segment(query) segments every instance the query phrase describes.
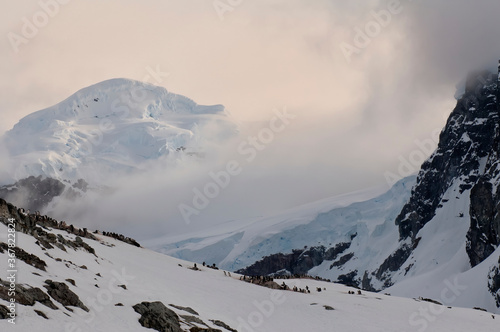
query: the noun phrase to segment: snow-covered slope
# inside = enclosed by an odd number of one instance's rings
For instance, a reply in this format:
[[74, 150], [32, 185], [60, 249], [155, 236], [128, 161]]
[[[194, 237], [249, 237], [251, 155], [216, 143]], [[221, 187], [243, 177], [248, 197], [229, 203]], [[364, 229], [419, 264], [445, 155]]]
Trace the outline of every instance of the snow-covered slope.
[[[29, 115], [22, 119], [5, 136], [4, 142], [11, 156], [11, 164], [15, 167], [12, 176], [16, 180], [38, 175], [74, 182], [80, 178], [93, 185], [108, 180], [109, 176], [136, 170], [145, 170], [148, 162], [170, 154], [180, 153], [189, 154], [198, 154], [204, 140], [222, 139], [235, 133], [236, 127], [231, 121], [222, 105], [208, 106], [199, 105], [190, 99], [170, 92], [161, 87], [125, 79], [111, 79], [83, 89], [56, 105]], [[207, 123], [216, 123], [208, 134], [203, 128]]]
[[[202, 331], [210, 327], [216, 331], [262, 332], [271, 331], [381, 331], [492, 331], [498, 329], [499, 316], [477, 310], [446, 307], [423, 301], [365, 292], [360, 295], [348, 293], [356, 290], [342, 285], [307, 279], [276, 280], [280, 285], [283, 281], [290, 287], [309, 288], [312, 292], [307, 294], [285, 290], [275, 290], [242, 281], [238, 275], [226, 276], [226, 272], [199, 266], [200, 270], [191, 270], [194, 264], [124, 243], [108, 236], [96, 235], [96, 240], [78, 238], [66, 231], [48, 226], [40, 227], [12, 213], [16, 209], [2, 205], [1, 212], [0, 232], [7, 234], [6, 216], [15, 215], [17, 227], [32, 234], [16, 233], [17, 247], [25, 251], [26, 255], [19, 255], [16, 261], [18, 294], [31, 294], [32, 303], [15, 305], [17, 315], [14, 326], [5, 319], [0, 321], [1, 331], [153, 331], [140, 325], [141, 315], [133, 307], [143, 302], [160, 302], [176, 314], [182, 331]], [[0, 286], [0, 313], [9, 305], [6, 294], [6, 285]], [[6, 249], [1, 251], [0, 260], [5, 272], [8, 257]], [[151, 322], [158, 318], [152, 311], [146, 321]], [[73, 248], [70, 243], [78, 243], [79, 247]], [[45, 241], [52, 243], [51, 249]], [[86, 250], [81, 243], [88, 245]], [[173, 328], [168, 331], [179, 331]]]

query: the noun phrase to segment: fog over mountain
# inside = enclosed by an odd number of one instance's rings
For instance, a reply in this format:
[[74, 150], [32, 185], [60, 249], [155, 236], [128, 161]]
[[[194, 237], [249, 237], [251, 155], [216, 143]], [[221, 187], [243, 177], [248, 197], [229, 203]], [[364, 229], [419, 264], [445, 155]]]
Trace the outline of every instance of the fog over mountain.
[[160, 331], [368, 331], [491, 331], [500, 314], [500, 33], [499, 0], [375, 0], [353, 1], [329, 0], [198, 0], [184, 1], [162, 0], [38, 0], [5, 2], [0, 13], [0, 231], [0, 256], [5, 277], [0, 276], [0, 328], [17, 320], [22, 331], [101, 331], [153, 329]]
[[[6, 120], [1, 125], [4, 130], [11, 128], [22, 116], [57, 103], [80, 88], [114, 77], [126, 77], [142, 81], [149, 73], [147, 67], [171, 74], [157, 82], [150, 76], [150, 81], [206, 104], [223, 104], [236, 116], [243, 119], [266, 120], [272, 108], [285, 106], [304, 116], [292, 136], [297, 138], [291, 145], [301, 144], [301, 151], [314, 160], [311, 165], [324, 164], [325, 168], [316, 167], [314, 174], [326, 174], [333, 168], [339, 170], [328, 178], [331, 195], [363, 187], [367, 182], [373, 185], [383, 183], [383, 171], [395, 168], [399, 154], [406, 155], [414, 148], [413, 139], [429, 137], [429, 132], [444, 125], [442, 114], [454, 106], [449, 93], [466, 72], [497, 52], [495, 18], [499, 4], [493, 1], [465, 1], [401, 2], [403, 9], [351, 63], [347, 64], [338, 46], [343, 42], [352, 43], [356, 26], [361, 27], [373, 19], [370, 11], [388, 9], [385, 1], [372, 1], [361, 4], [347, 4], [336, 1], [317, 1], [313, 4], [282, 0], [246, 2], [227, 12], [221, 22], [211, 3], [180, 4], [154, 1], [137, 4], [129, 1], [111, 21], [107, 18], [116, 2], [102, 4], [96, 1], [90, 6], [74, 2], [61, 7], [59, 14], [16, 54], [5, 37], [0, 47], [7, 60], [1, 66], [5, 77], [2, 81], [0, 110]], [[20, 18], [34, 14], [40, 8], [34, 2], [30, 7], [13, 5], [2, 16], [2, 33], [20, 32], [22, 25]], [[326, 142], [334, 153], [326, 155], [314, 148]], [[373, 167], [357, 169], [348, 166], [354, 164], [366, 164], [368, 160]], [[94, 24], [86, 25], [88, 15], [93, 17]], [[75, 58], [79, 59], [79, 67], [70, 66]], [[391, 137], [407, 135], [396, 143]], [[127, 24], [131, 18], [141, 26]], [[324, 181], [325, 177], [316, 176], [316, 182]], [[53, 84], [45, 84], [47, 76]], [[313, 196], [320, 198], [324, 192]]]
[[[220, 16], [212, 3], [196, 2], [185, 4], [171, 2], [147, 1], [140, 4], [130, 1], [120, 1], [120, 15], [113, 15], [117, 1], [84, 3], [72, 2], [60, 6], [56, 15], [25, 44], [20, 44], [16, 53], [7, 37], [0, 44], [0, 51], [7, 59], [0, 64], [3, 75], [0, 85], [1, 130], [8, 130], [23, 116], [57, 103], [83, 87], [115, 77], [126, 77], [156, 84], [205, 104], [224, 104], [235, 118], [242, 121], [242, 134], [237, 143], [259, 132], [272, 117], [272, 110], [286, 108], [298, 118], [275, 139], [217, 200], [225, 207], [232, 206], [244, 216], [274, 211], [341, 193], [373, 186], [386, 185], [385, 172], [397, 173], [403, 157], [407, 161], [412, 152], [420, 149], [414, 140], [429, 140], [435, 130], [440, 130], [455, 102], [452, 97], [455, 87], [470, 69], [495, 65], [500, 46], [496, 41], [499, 31], [496, 19], [500, 4], [494, 1], [399, 1], [397, 13], [392, 15], [369, 44], [347, 62], [340, 48], [341, 43], [353, 44], [357, 31], [376, 21], [374, 14], [389, 10], [389, 2], [346, 3], [337, 1], [317, 1], [313, 2], [274, 0], [243, 2]], [[23, 17], [30, 19], [42, 8], [35, 2], [30, 5], [9, 4], [9, 10], [2, 11], [0, 30], [3, 34], [23, 32]], [[168, 195], [178, 197], [178, 187], [156, 193], [152, 184], [176, 182], [164, 175], [129, 182], [130, 192], [121, 194], [133, 198], [137, 192], [155, 197]], [[204, 166], [193, 173], [182, 171], [190, 179], [199, 178], [202, 186], [208, 174], [233, 159], [234, 149], [228, 149], [228, 158], [219, 158], [217, 166]], [[215, 203], [203, 212], [207, 220], [229, 220], [234, 216], [226, 209], [221, 213]], [[157, 221], [166, 211], [152, 207], [150, 219]], [[195, 183], [182, 185], [187, 200]]]

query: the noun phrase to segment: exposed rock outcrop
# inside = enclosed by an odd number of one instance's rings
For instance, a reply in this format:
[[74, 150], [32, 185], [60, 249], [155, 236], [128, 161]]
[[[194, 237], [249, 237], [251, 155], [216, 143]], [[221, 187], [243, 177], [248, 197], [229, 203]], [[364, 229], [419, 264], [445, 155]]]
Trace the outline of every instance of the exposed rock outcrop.
[[77, 295], [69, 289], [68, 285], [64, 283], [56, 282], [49, 280], [45, 280], [46, 285], [44, 287], [46, 288], [49, 295], [55, 300], [60, 303], [64, 306], [69, 306], [78, 307], [85, 311], [89, 312], [89, 309], [82, 303]]
[[193, 315], [199, 316], [198, 315], [200, 314], [193, 309], [189, 307], [184, 307], [172, 304], [169, 304], [170, 306], [175, 308], [179, 310], [185, 311]]
[[472, 266], [476, 266], [492, 254], [500, 243], [500, 197], [497, 193], [493, 194], [493, 186], [491, 182], [485, 180], [484, 177], [472, 188], [471, 195], [471, 203], [470, 207], [471, 225], [467, 235], [467, 252]]
[[[59, 308], [51, 301], [49, 296], [39, 288], [30, 287], [26, 287], [16, 283], [15, 290], [15, 297], [16, 303], [23, 305], [32, 306], [37, 302], [38, 302], [54, 310]], [[0, 283], [3, 287], [0, 287], [0, 298], [10, 302], [10, 297], [8, 293], [9, 287], [9, 283], [0, 279]]]
[[438, 148], [422, 166], [410, 199], [396, 219], [402, 243], [398, 251], [383, 264], [377, 273], [377, 278], [383, 278], [386, 271], [395, 271], [400, 268], [418, 244], [416, 237], [419, 231], [433, 218], [443, 202], [443, 195], [456, 181], [460, 182], [459, 188], [460, 194], [470, 190], [470, 228], [468, 232], [466, 249], [472, 268], [491, 255], [500, 242], [500, 193], [497, 188], [500, 182], [499, 151], [500, 117], [497, 100], [499, 93], [498, 74], [485, 71], [471, 73], [467, 78], [465, 93], [458, 101], [457, 106], [451, 114], [444, 129], [441, 133]]
[[[237, 273], [252, 276], [267, 275], [271, 275], [283, 270], [287, 271], [292, 275], [300, 275], [307, 274], [308, 271], [314, 267], [319, 265], [326, 260], [335, 260], [338, 256], [346, 251], [350, 246], [352, 242], [342, 242], [328, 249], [323, 246], [313, 247], [306, 249], [297, 249], [288, 254], [284, 254], [280, 253], [268, 256], [248, 267], [237, 271]], [[348, 254], [339, 259], [345, 262], [352, 258], [352, 254]]]
[[218, 320], [211, 320], [211, 322], [218, 326], [223, 328], [229, 331], [234, 332], [238, 332], [237, 330], [233, 329], [229, 326], [223, 322]]
[[139, 323], [144, 327], [154, 329], [161, 332], [182, 332], [182, 329], [180, 328], [180, 324], [178, 315], [174, 312], [166, 307], [162, 302], [156, 301], [158, 302], [144, 302], [134, 305], [133, 308], [136, 312], [140, 314]]
[[497, 93], [497, 74], [485, 71], [471, 73], [467, 78], [465, 94], [461, 98], [450, 115], [446, 125], [441, 133], [437, 149], [428, 160], [424, 162], [418, 175], [417, 183], [413, 189], [410, 200], [403, 208], [396, 220], [398, 226], [401, 239], [410, 238], [414, 239], [421, 228], [433, 218], [445, 192], [450, 188], [454, 181], [460, 178], [462, 183], [460, 190], [464, 191], [473, 187], [477, 182], [481, 174], [480, 161], [491, 153], [495, 138], [499, 119], [496, 99]]
[[488, 276], [488, 288], [495, 300], [497, 307], [499, 307], [500, 309], [500, 256], [498, 262], [499, 260], [498, 266], [492, 267]]
[[188, 331], [193, 332], [223, 332], [219, 329], [207, 328], [193, 327]]
[[[43, 271], [46, 271], [46, 266], [47, 266], [46, 262], [41, 259], [35, 255], [31, 254], [28, 253], [21, 248], [17, 247], [11, 248], [14, 253], [15, 253], [15, 257], [20, 260], [25, 262], [25, 263]], [[8, 246], [5, 242], [0, 242], [0, 252], [8, 251]]]
[[9, 314], [9, 309], [5, 306], [1, 304], [0, 305], [0, 319], [6, 319], [11, 318], [7, 315]]

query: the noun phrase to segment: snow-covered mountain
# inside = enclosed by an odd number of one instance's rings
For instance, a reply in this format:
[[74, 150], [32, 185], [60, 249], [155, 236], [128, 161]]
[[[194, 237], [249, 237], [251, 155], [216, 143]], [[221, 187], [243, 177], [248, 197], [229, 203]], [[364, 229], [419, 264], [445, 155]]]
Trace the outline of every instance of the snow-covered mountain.
[[[88, 188], [104, 187], [111, 178], [133, 172], [147, 171], [153, 162], [165, 157], [178, 158], [185, 156], [202, 157], [204, 143], [222, 140], [235, 134], [237, 128], [222, 105], [208, 106], [199, 105], [190, 99], [167, 91], [165, 88], [126, 79], [113, 79], [82, 89], [55, 106], [30, 114], [19, 121], [2, 139], [10, 155], [9, 160], [12, 167], [11, 179], [0, 179], [0, 184], [12, 186], [3, 188], [4, 194], [13, 193], [7, 199], [18, 202], [19, 191], [29, 191], [34, 187], [45, 186], [39, 182], [47, 178], [59, 181], [63, 187], [73, 187], [71, 194], [80, 193]], [[23, 206], [30, 205], [33, 200], [26, 200]], [[14, 182], [29, 179], [28, 184]], [[206, 125], [210, 125], [210, 130], [204, 130]], [[61, 194], [56, 190], [56, 196]]]
[[114, 79], [99, 83], [79, 91], [59, 104], [31, 114], [22, 119], [6, 134], [5, 143], [12, 157], [12, 163], [22, 165], [16, 169], [16, 175], [19, 179], [40, 175], [62, 180], [77, 180], [81, 178], [88, 182], [103, 181], [103, 177], [113, 172], [140, 169], [144, 162], [180, 151], [196, 152], [205, 138], [199, 130], [206, 122], [215, 121], [221, 124], [219, 132], [213, 134], [230, 135], [235, 129], [222, 105], [210, 106], [199, 105], [190, 99], [170, 92], [161, 87], [125, 79]]
[[[500, 172], [499, 77], [497, 73], [481, 71], [470, 74], [442, 133], [436, 150], [423, 165], [418, 175], [402, 179], [388, 191], [373, 189], [323, 200], [270, 216], [221, 224], [208, 231], [149, 241], [146, 246], [180, 259], [201, 263], [216, 264], [226, 270], [247, 275], [289, 276], [307, 274], [372, 291], [382, 291], [407, 297], [432, 299], [448, 306], [476, 307], [500, 314]], [[232, 135], [236, 129], [221, 106], [199, 106], [189, 99], [168, 93], [165, 89], [127, 80], [112, 80], [82, 90], [60, 104], [27, 117], [6, 134], [5, 141], [16, 169], [17, 182], [0, 188], [0, 195], [36, 207], [45, 205], [58, 195], [81, 195], [104, 184], [110, 175], [147, 171], [152, 163], [166, 157], [201, 156], [204, 140], [217, 140]], [[190, 292], [186, 285], [172, 293], [163, 293], [162, 282], [193, 280], [187, 271], [169, 276], [153, 264], [164, 264], [162, 268], [185, 264], [171, 258], [151, 259], [155, 254], [117, 245], [99, 234], [93, 236], [86, 231], [69, 230], [66, 226], [35, 216], [26, 216], [9, 207], [3, 221], [10, 216], [20, 223], [18, 230], [33, 235], [41, 248], [29, 245], [19, 254], [40, 265], [40, 250], [48, 252], [46, 256], [60, 263], [48, 250], [78, 249], [76, 253], [64, 254], [68, 270], [72, 268], [82, 249], [93, 255], [94, 246], [72, 235], [80, 235], [98, 243], [104, 259], [99, 262], [99, 254], [82, 259], [86, 266], [129, 266], [135, 270], [152, 269], [155, 275], [143, 274], [149, 284], [139, 283], [133, 301], [146, 294], [148, 304], [137, 303], [137, 314], [149, 313], [151, 308], [167, 313], [163, 305], [149, 303], [161, 288], [161, 298], [183, 299]], [[67, 291], [59, 280], [66, 274], [55, 268], [44, 282], [34, 277], [25, 283], [47, 288], [50, 296], [51, 289]], [[47, 297], [38, 290], [19, 289], [29, 298], [36, 295], [47, 305]], [[148, 263], [142, 265], [117, 256], [124, 253]], [[196, 320], [184, 318], [176, 322], [186, 329]], [[84, 301], [76, 300], [71, 292], [71, 303], [85, 310]], [[209, 327], [212, 314], [199, 318]], [[108, 251], [108, 243], [120, 247], [120, 251]], [[320, 319], [318, 330], [325, 330], [325, 322]], [[88, 296], [90, 289], [84, 287], [80, 294]], [[199, 291], [208, 299], [214, 293]], [[232, 324], [242, 323], [222, 315]], [[214, 124], [208, 132], [204, 130], [205, 124]], [[81, 278], [71, 272], [69, 279]], [[236, 306], [229, 300], [228, 309]], [[81, 265], [76, 265], [75, 270], [80, 273]], [[222, 283], [216, 289], [222, 293]], [[147, 291], [139, 293], [141, 287]]]
[[[0, 241], [0, 260], [4, 269], [17, 270], [7, 278], [3, 274], [0, 279], [0, 330], [5, 331], [167, 331], [247, 332], [288, 331], [351, 331], [355, 332], [376, 331], [384, 332], [419, 331], [495, 331], [500, 316], [478, 310], [449, 307], [433, 303], [428, 299], [408, 299], [357, 290], [346, 286], [313, 279], [287, 279], [262, 282], [257, 280], [250, 282], [241, 280], [242, 276], [176, 259], [135, 245], [128, 239], [114, 234], [90, 233], [43, 216], [27, 214], [0, 199], [0, 233], [16, 235], [6, 242]], [[15, 262], [9, 260], [9, 249], [16, 254]], [[293, 291], [294, 287], [305, 291]], [[281, 289], [284, 283], [288, 289]]]
[[[441, 133], [438, 148], [422, 166], [418, 176], [404, 179], [387, 192], [367, 200], [356, 199], [340, 206], [334, 200], [325, 205], [318, 203], [281, 214], [252, 221], [230, 231], [223, 229], [206, 235], [199, 234], [149, 243], [156, 250], [184, 259], [215, 262], [228, 269], [251, 275], [309, 274], [338, 281], [370, 290], [384, 290], [409, 297], [424, 296], [466, 307], [482, 307], [495, 312], [500, 312], [500, 173], [499, 78], [498, 73], [479, 71], [470, 74], [444, 129]], [[448, 292], [451, 281], [455, 283], [453, 300], [443, 294]]]

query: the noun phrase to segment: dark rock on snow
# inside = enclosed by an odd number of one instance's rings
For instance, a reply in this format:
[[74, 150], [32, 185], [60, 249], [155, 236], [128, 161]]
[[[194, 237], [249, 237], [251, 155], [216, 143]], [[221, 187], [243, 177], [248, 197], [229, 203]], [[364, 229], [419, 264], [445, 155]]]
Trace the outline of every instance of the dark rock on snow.
[[68, 285], [64, 283], [56, 282], [49, 280], [45, 280], [46, 285], [44, 286], [47, 290], [49, 295], [55, 300], [60, 303], [64, 306], [71, 306], [78, 307], [85, 311], [89, 312], [89, 309], [82, 303], [77, 295], [69, 289]]
[[158, 302], [144, 302], [134, 305], [133, 308], [136, 312], [140, 314], [139, 323], [144, 327], [154, 329], [157, 331], [166, 332], [182, 332], [182, 329], [180, 327], [179, 318], [177, 314], [171, 310], [166, 307], [162, 302], [156, 301]]

